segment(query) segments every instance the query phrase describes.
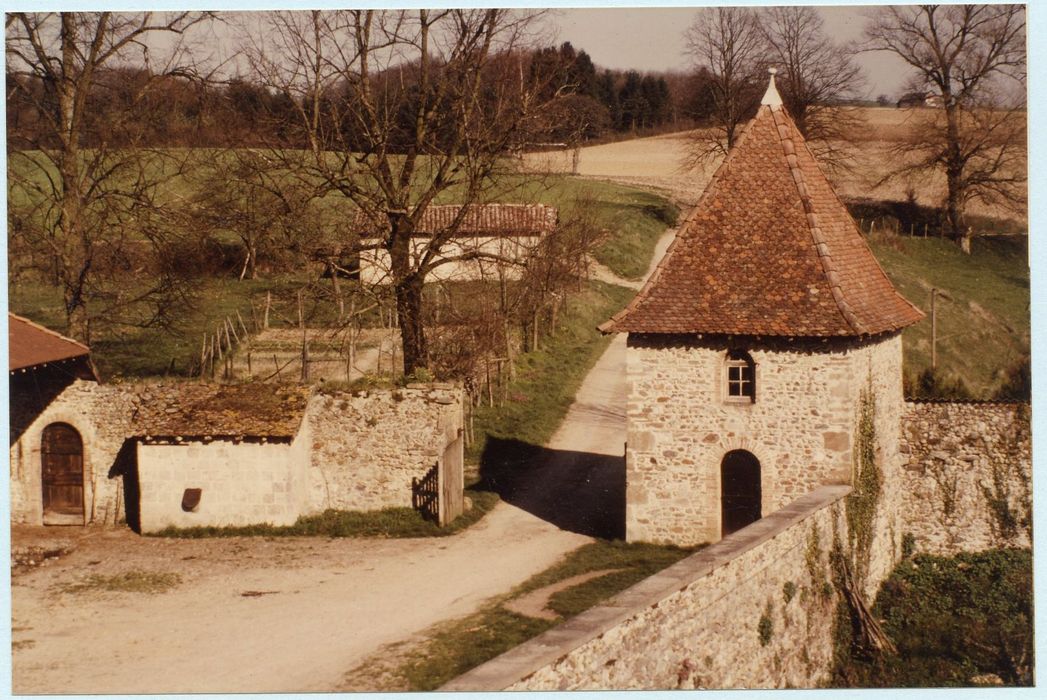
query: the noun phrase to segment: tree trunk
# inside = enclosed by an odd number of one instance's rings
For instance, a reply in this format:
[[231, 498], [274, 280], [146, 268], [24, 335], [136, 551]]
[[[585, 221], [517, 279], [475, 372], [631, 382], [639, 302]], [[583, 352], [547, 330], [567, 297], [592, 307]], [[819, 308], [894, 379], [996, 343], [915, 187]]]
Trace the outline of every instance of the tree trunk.
[[960, 147], [959, 111], [954, 104], [950, 94], [944, 94], [943, 99], [946, 105], [947, 135], [947, 150], [945, 167], [947, 183], [947, 192], [945, 218], [947, 236], [958, 242], [964, 234], [964, 175], [965, 164]]
[[396, 307], [403, 351], [403, 368], [405, 376], [413, 374], [417, 369], [428, 369], [428, 348], [422, 316], [422, 304], [423, 277], [413, 274], [395, 284]]

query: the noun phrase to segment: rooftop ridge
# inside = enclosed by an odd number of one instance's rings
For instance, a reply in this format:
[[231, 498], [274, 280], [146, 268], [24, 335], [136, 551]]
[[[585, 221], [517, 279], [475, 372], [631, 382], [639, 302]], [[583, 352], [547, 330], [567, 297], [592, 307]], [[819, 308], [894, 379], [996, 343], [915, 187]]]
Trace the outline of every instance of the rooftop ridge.
[[[802, 202], [818, 258], [821, 264], [837, 307], [844, 319], [856, 333], [862, 334], [866, 332], [844, 295], [837, 270], [830, 247], [818, 223], [818, 216], [811, 201], [805, 178], [800, 167], [790, 129], [796, 130], [796, 127], [783, 107], [769, 107], [795, 186]], [[772, 73], [770, 90], [774, 85], [774, 78]]]
[[733, 148], [729, 150], [721, 163], [714, 172], [698, 200], [677, 227], [677, 234], [641, 288], [629, 303], [607, 321], [597, 326], [597, 330], [605, 334], [616, 332], [615, 325], [626, 317], [647, 297], [670, 262], [681, 241], [706, 200], [711, 198], [718, 187], [721, 173], [727, 172], [739, 149], [749, 136], [754, 119], [746, 123], [740, 132]]

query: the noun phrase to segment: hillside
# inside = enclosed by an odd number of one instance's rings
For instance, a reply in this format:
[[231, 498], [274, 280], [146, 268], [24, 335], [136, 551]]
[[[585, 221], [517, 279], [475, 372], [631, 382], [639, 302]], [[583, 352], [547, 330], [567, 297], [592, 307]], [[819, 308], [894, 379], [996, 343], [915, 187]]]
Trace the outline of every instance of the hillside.
[[1030, 351], [1030, 315], [1029, 270], [1025, 238], [1021, 237], [975, 238], [970, 256], [966, 255], [954, 244], [946, 240], [887, 236], [873, 238], [870, 242], [872, 249], [895, 285], [903, 295], [927, 314], [927, 318], [906, 330], [903, 335], [906, 373], [912, 376], [929, 367], [931, 362], [930, 296], [932, 287], [944, 291], [948, 296], [937, 300], [938, 367], [944, 374], [961, 378], [976, 397], [989, 397], [1002, 381], [1004, 372]]

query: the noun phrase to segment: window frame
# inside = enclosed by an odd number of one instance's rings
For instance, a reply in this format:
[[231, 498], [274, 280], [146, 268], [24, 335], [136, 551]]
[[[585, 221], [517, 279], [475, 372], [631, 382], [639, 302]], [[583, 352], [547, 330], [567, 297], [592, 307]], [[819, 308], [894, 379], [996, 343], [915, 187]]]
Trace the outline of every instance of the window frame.
[[[753, 404], [756, 400], [756, 364], [749, 353], [742, 349], [729, 349], [725, 355], [723, 363], [723, 400], [728, 403], [745, 404]], [[731, 378], [732, 370], [738, 370], [738, 378]], [[732, 389], [737, 387], [741, 393], [732, 393]]]

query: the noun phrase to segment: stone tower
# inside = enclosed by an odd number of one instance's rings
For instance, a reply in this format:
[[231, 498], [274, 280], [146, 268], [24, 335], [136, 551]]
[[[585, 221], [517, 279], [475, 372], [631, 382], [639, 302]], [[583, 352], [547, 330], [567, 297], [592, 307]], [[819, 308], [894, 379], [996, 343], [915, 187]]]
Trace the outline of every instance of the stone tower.
[[899, 469], [898, 441], [903, 403], [901, 329], [923, 318], [921, 312], [896, 292], [782, 104], [772, 77], [762, 104], [714, 176], [649, 281], [627, 307], [600, 328], [605, 332], [627, 332], [628, 409], [626, 539], [689, 544], [713, 541], [781, 507], [823, 483], [850, 483], [857, 412], [863, 394], [875, 400], [877, 459], [883, 469]]

